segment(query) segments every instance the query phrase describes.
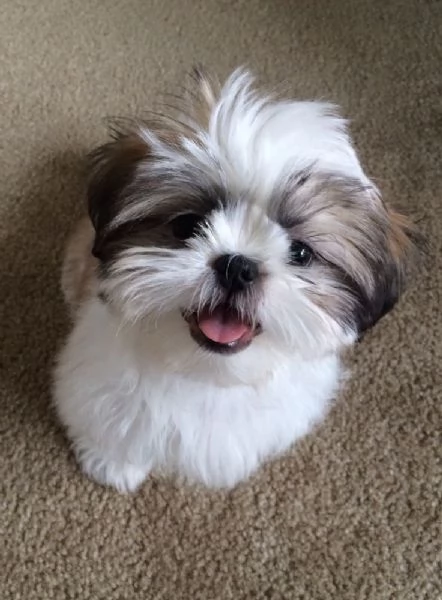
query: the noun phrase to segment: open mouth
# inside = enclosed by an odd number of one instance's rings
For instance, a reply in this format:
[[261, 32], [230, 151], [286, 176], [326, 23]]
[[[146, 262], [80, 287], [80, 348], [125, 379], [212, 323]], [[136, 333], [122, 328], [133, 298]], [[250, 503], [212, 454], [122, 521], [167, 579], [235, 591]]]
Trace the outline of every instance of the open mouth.
[[238, 352], [249, 346], [253, 339], [260, 331], [260, 326], [254, 326], [249, 322], [245, 321], [239, 317], [238, 313], [227, 306], [222, 305], [212, 310], [205, 309], [198, 313], [193, 313], [189, 315], [182, 314], [188, 323], [190, 332], [194, 340], [201, 346], [214, 352], [226, 354]]

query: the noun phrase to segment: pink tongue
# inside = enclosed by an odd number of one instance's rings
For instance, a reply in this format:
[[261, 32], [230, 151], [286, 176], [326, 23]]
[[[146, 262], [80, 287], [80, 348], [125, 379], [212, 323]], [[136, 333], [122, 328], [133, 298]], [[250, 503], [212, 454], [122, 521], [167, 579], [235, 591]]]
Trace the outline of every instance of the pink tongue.
[[250, 327], [243, 323], [233, 316], [222, 309], [217, 309], [212, 314], [202, 314], [198, 323], [200, 329], [206, 337], [215, 342], [223, 344], [227, 344], [237, 341], [245, 335], [251, 333]]

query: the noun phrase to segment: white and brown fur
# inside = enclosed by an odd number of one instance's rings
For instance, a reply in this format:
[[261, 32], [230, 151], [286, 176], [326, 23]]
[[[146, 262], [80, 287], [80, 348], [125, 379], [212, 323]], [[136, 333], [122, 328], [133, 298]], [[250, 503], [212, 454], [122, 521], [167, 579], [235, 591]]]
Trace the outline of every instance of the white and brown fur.
[[[89, 189], [89, 219], [82, 222], [69, 244], [63, 272], [63, 291], [74, 312], [74, 328], [59, 358], [55, 376], [55, 402], [85, 473], [120, 490], [134, 490], [152, 469], [178, 473], [211, 486], [231, 486], [250, 475], [264, 459], [284, 450], [323, 416], [340, 382], [339, 354], [394, 306], [402, 291], [413, 246], [413, 228], [407, 219], [384, 203], [377, 188], [364, 173], [349, 138], [345, 123], [332, 105], [281, 100], [256, 92], [250, 74], [240, 69], [222, 86], [197, 71], [194, 89], [178, 114], [144, 121], [116, 121], [110, 142], [92, 153]], [[185, 316], [224, 303], [259, 331], [252, 343], [234, 356], [208, 351], [191, 337]], [[243, 254], [259, 265], [259, 276], [250, 289], [226, 296], [213, 273], [213, 261], [222, 253]], [[176, 236], [174, 223], [189, 213], [199, 217], [198, 227], [186, 240]], [[294, 263], [290, 255], [295, 241], [310, 249], [312, 259], [304, 265]]]

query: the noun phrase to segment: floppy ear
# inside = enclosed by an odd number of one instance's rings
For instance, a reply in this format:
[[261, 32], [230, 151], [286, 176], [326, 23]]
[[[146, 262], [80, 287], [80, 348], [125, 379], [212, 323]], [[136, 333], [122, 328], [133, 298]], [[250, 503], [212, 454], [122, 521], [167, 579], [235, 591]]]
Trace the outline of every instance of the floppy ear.
[[113, 140], [101, 146], [90, 154], [90, 172], [88, 188], [88, 205], [89, 215], [95, 230], [95, 239], [92, 252], [97, 258], [101, 257], [104, 244], [109, 233], [109, 226], [118, 214], [123, 198], [135, 176], [137, 166], [149, 157], [150, 149], [148, 144], [139, 133], [136, 127], [130, 128], [125, 128], [118, 123], [114, 123], [111, 131]]
[[359, 332], [362, 333], [372, 327], [385, 315], [392, 310], [404, 290], [405, 284], [416, 257], [417, 243], [419, 243], [419, 237], [414, 227], [409, 219], [392, 208], [382, 206], [385, 212], [384, 219], [383, 245], [382, 252], [378, 254], [380, 259], [372, 263], [374, 286], [370, 293], [361, 291], [360, 298], [360, 307], [358, 314]]

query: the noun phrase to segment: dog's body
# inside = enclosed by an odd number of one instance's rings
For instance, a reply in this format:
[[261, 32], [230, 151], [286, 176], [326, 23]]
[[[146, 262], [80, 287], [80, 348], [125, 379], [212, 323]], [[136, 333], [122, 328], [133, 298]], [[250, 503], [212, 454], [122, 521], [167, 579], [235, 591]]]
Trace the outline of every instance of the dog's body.
[[410, 244], [407, 221], [386, 207], [362, 170], [341, 121], [323, 104], [273, 101], [253, 94], [248, 74], [236, 73], [218, 93], [206, 78], [199, 78], [201, 100], [191, 118], [179, 122], [132, 126], [96, 153], [89, 195], [90, 219], [83, 222], [70, 242], [63, 271], [63, 288], [75, 320], [74, 330], [60, 356], [55, 377], [56, 406], [84, 470], [95, 479], [123, 490], [134, 490], [152, 470], [178, 474], [210, 486], [232, 486], [252, 473], [263, 460], [286, 449], [294, 440], [305, 434], [324, 415], [341, 377], [339, 353], [392, 307], [400, 293], [403, 266]]

